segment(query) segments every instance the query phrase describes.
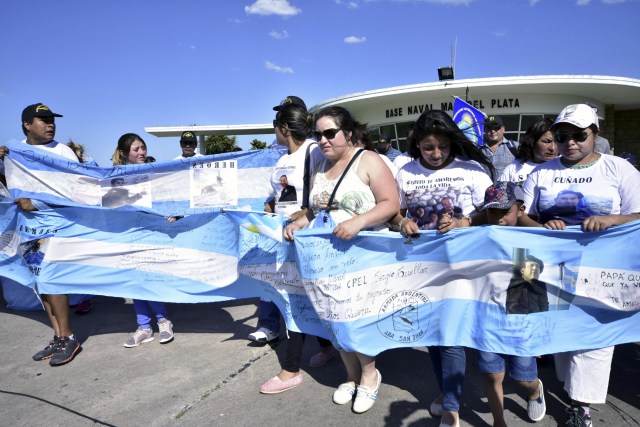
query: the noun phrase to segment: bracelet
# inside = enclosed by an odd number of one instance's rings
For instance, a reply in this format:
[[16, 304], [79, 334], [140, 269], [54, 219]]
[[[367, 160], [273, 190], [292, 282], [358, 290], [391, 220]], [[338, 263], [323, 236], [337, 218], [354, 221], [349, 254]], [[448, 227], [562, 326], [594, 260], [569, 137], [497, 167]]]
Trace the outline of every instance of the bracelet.
[[400, 222], [398, 227], [401, 232], [403, 226], [408, 222], [413, 221], [409, 218], [403, 218]]

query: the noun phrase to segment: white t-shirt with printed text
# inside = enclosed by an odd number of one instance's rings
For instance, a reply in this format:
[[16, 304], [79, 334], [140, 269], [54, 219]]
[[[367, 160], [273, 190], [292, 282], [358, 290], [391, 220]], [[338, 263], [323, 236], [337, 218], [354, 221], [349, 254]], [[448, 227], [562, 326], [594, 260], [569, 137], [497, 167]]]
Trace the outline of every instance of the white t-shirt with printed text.
[[477, 207], [482, 206], [486, 189], [493, 184], [491, 179], [479, 163], [469, 160], [454, 159], [451, 164], [442, 169], [436, 170], [426, 169], [418, 159], [405, 164], [399, 171], [396, 178], [400, 195], [400, 209], [407, 209], [409, 216], [418, 221], [416, 212], [420, 207], [429, 212], [443, 212], [443, 199], [448, 198], [452, 201], [456, 213], [463, 215], [468, 215], [475, 211]]
[[574, 192], [577, 203], [574, 208], [573, 221], [571, 212], [563, 211], [557, 218], [566, 217], [570, 220], [567, 224], [579, 224], [585, 216], [619, 214], [623, 215], [640, 212], [640, 173], [627, 160], [610, 155], [602, 154], [600, 158], [590, 167], [579, 169], [573, 169], [562, 164], [560, 158], [549, 161], [541, 165], [530, 173], [523, 187], [525, 205], [528, 213], [539, 218], [546, 212], [557, 210], [556, 201], [560, 192]]

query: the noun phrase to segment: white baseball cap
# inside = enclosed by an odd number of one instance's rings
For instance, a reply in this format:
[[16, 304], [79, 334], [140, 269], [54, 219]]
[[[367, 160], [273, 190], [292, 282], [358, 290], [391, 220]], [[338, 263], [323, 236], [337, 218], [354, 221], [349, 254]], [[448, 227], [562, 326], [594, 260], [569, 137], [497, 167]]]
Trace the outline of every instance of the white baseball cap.
[[583, 129], [588, 127], [594, 124], [599, 130], [599, 123], [597, 115], [591, 106], [584, 104], [573, 104], [564, 108], [557, 117], [552, 127], [554, 127], [562, 123], [567, 123]]

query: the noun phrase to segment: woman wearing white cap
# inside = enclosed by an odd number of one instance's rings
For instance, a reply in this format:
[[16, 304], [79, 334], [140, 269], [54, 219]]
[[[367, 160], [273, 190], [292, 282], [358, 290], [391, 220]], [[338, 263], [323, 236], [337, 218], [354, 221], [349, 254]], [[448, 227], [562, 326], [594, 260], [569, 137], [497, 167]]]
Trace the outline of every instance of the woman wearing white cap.
[[[552, 128], [561, 157], [547, 162], [537, 167], [528, 177], [524, 185], [524, 203], [528, 214], [520, 218], [521, 225], [543, 227], [553, 230], [564, 230], [567, 225], [580, 225], [583, 231], [588, 232], [604, 230], [612, 226], [624, 224], [640, 218], [640, 173], [626, 160], [595, 151], [595, 141], [599, 131], [598, 119], [592, 108], [585, 104], [574, 104], [566, 107], [558, 116]], [[606, 398], [614, 347], [587, 351], [572, 351], [555, 355], [557, 374], [572, 401], [567, 426], [592, 426], [589, 404], [605, 403]], [[582, 195], [576, 203], [560, 205], [556, 202], [557, 195], [568, 190]], [[585, 210], [591, 213], [585, 217]]]

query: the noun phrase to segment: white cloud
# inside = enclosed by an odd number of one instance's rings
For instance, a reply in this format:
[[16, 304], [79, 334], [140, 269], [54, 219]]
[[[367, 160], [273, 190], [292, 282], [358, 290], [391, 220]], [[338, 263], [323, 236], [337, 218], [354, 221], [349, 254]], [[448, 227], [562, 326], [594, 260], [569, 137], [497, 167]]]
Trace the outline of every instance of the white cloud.
[[614, 4], [623, 3], [627, 0], [602, 0], [602, 3], [607, 4]]
[[362, 43], [366, 41], [366, 37], [362, 36], [364, 37], [349, 36], [344, 39], [344, 42], [349, 44]]
[[265, 68], [269, 70], [275, 71], [281, 73], [290, 74], [294, 73], [293, 69], [290, 67], [285, 67], [279, 66], [269, 61], [265, 61]]
[[287, 31], [285, 30], [284, 30], [281, 32], [279, 32], [274, 30], [269, 33], [269, 35], [274, 39], [279, 40], [287, 38], [289, 36]]
[[530, 6], [534, 6], [538, 3], [539, 3], [540, 0], [530, 0], [529, 3]]
[[577, 0], [576, 4], [579, 6], [584, 6], [588, 5], [591, 1], [592, 0]]
[[437, 4], [454, 5], [463, 5], [467, 6], [476, 0], [394, 0], [397, 1], [404, 2], [409, 1], [413, 1], [431, 3]]
[[290, 16], [294, 16], [301, 13], [301, 9], [295, 7], [289, 4], [289, 0], [258, 0], [249, 6], [245, 6], [245, 11], [247, 14], [268, 15], [278, 15], [286, 17]]
[[497, 31], [492, 31], [492, 34], [497, 37], [502, 37], [506, 35], [507, 31], [505, 30], [495, 30]]
[[350, 9], [357, 9], [359, 7], [357, 3], [355, 2], [349, 2], [347, 6]]
[[247, 20], [243, 20], [235, 18], [229, 18], [228, 21], [235, 24], [239, 24], [249, 21]]

